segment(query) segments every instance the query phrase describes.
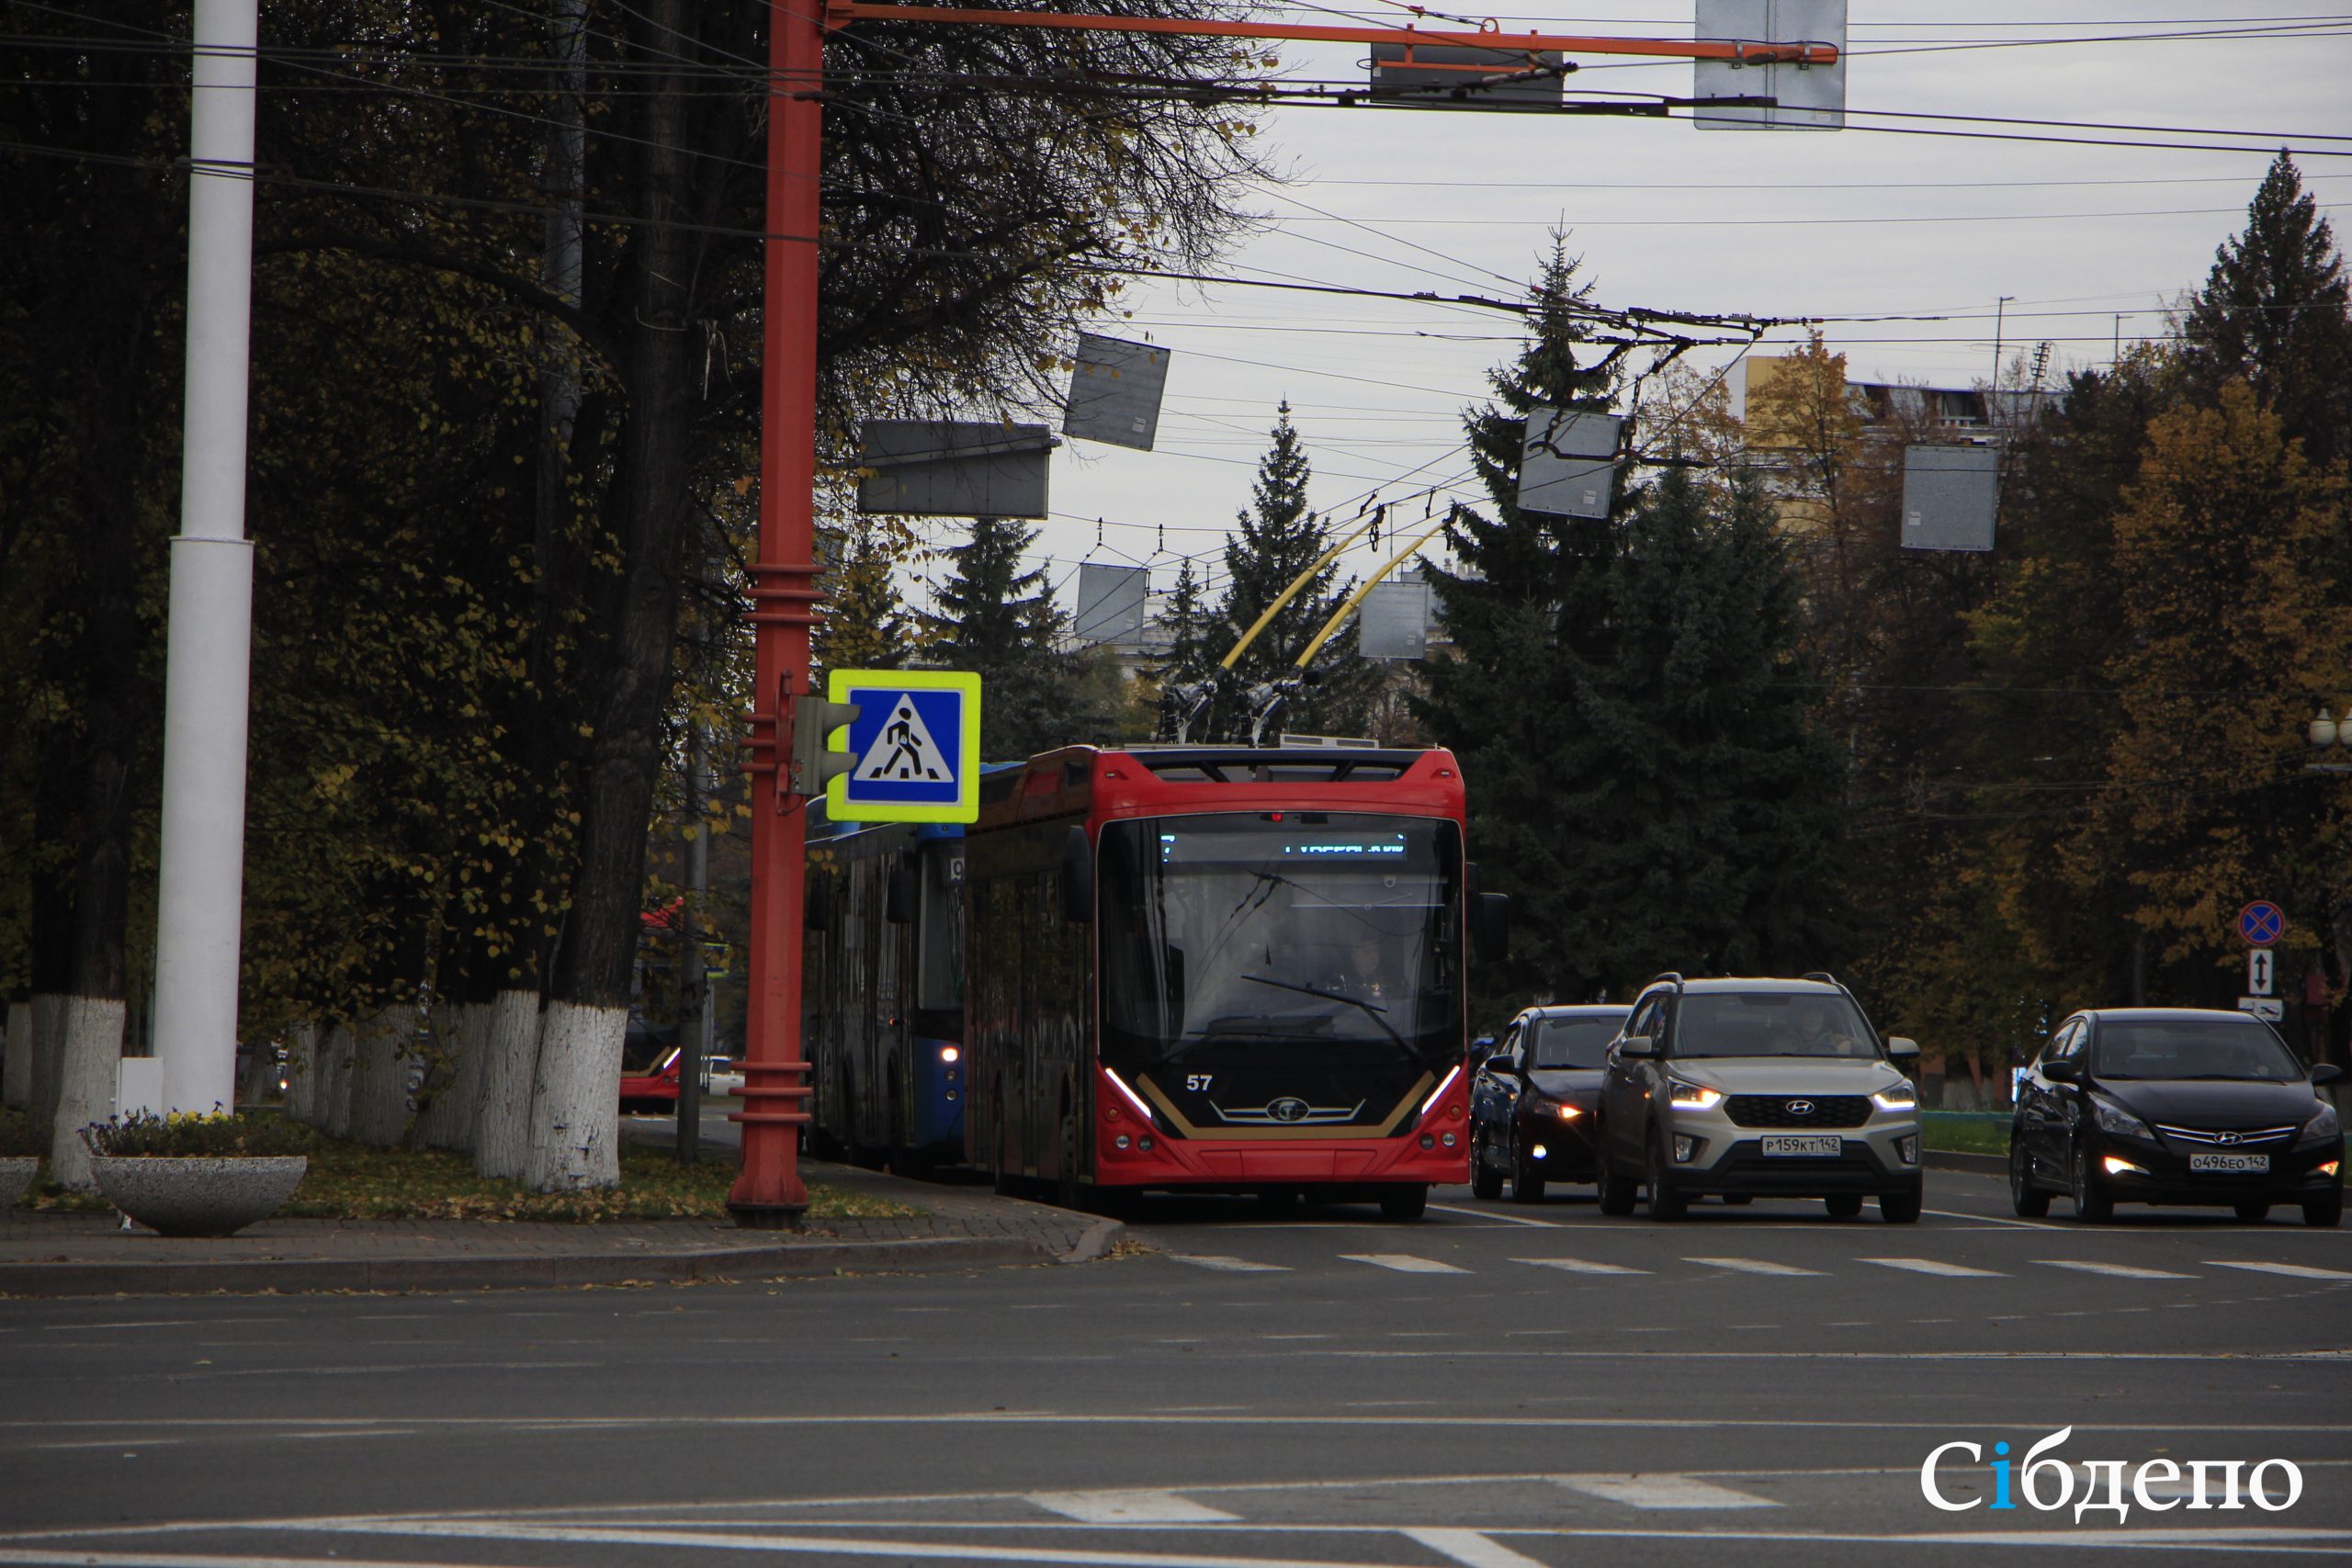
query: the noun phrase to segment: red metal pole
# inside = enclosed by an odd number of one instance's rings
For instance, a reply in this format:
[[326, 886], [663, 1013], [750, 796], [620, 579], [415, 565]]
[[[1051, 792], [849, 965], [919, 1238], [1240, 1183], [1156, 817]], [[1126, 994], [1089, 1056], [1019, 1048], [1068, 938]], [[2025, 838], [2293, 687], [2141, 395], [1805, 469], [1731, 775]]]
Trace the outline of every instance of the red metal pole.
[[743, 1168], [728, 1199], [738, 1224], [763, 1228], [797, 1227], [808, 1200], [797, 1168], [799, 1129], [808, 1122], [808, 1069], [800, 1045], [801, 948], [806, 821], [789, 773], [790, 701], [809, 690], [810, 635], [816, 604], [813, 502], [821, 141], [822, 0], [772, 0], [768, 206], [765, 278], [761, 521], [752, 589], [756, 687], [751, 721], [752, 883], [744, 1108], [731, 1116], [742, 1128]]

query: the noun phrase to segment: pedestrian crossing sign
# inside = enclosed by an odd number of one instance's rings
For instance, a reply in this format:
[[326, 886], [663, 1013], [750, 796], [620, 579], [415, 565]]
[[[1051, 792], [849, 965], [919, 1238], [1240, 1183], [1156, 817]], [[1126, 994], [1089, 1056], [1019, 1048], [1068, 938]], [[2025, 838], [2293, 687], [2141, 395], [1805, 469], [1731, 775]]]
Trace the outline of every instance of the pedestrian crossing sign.
[[972, 822], [978, 816], [978, 739], [980, 679], [978, 673], [931, 670], [887, 671], [832, 671], [828, 677], [827, 700], [856, 705], [857, 716], [829, 739], [830, 748], [845, 750], [854, 760], [847, 773], [830, 779], [826, 792], [828, 816], [836, 821]]

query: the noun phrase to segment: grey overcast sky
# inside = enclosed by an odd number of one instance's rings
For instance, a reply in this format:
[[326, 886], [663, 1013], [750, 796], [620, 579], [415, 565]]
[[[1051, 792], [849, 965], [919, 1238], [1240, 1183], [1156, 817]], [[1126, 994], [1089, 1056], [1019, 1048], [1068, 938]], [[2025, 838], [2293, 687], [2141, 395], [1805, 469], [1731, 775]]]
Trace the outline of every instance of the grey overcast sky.
[[[2279, 144], [2296, 145], [2307, 187], [2339, 226], [2352, 185], [2352, 12], [2283, 0], [1851, 0], [1848, 108], [2166, 128], [2159, 131], [2084, 130], [1853, 115], [1839, 133], [1701, 131], [1684, 120], [1290, 107], [1263, 115], [1262, 153], [1291, 178], [1251, 197], [1264, 228], [1226, 258], [1226, 272], [1391, 290], [1511, 295], [1533, 275], [1557, 224], [1600, 304], [1781, 317], [1929, 316], [1931, 321], [1824, 323], [1857, 377], [1967, 387], [1991, 376], [1997, 308], [2006, 355], [2048, 340], [2054, 370], [2106, 364], [2116, 342], [2160, 333], [2165, 303], [2200, 282]], [[1454, 307], [1147, 281], [1091, 330], [1166, 346], [1173, 355], [1156, 452], [1143, 454], [1078, 441], [1055, 453], [1051, 515], [1037, 542], [1068, 605], [1078, 561], [1148, 565], [1161, 589], [1189, 554], [1218, 579], [1222, 538], [1248, 495], [1277, 404], [1287, 398], [1315, 468], [1314, 503], [1351, 515], [1369, 493], [1396, 501], [1464, 473], [1460, 417], [1519, 340], [1510, 317]], [[1690, 39], [1689, 0], [1569, 0], [1555, 13], [1510, 0], [1503, 29]], [[1690, 64], [1584, 56], [1569, 92], [1689, 95]], [[1318, 82], [1361, 78], [1362, 46], [1283, 46], [1281, 76]], [[1305, 22], [1409, 20], [1394, 0], [1337, 0], [1268, 13]], [[1901, 133], [1929, 130], [2161, 143], [2116, 147]], [[934, 522], [933, 537], [953, 543], [956, 525]], [[1801, 335], [1774, 332], [1758, 354]]]

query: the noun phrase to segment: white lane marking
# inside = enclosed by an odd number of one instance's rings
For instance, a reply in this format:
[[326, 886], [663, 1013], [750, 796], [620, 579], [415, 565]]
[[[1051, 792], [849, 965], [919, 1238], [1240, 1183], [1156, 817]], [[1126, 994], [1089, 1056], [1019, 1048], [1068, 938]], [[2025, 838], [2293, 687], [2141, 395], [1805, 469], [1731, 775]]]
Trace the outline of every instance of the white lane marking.
[[1538, 1561], [1500, 1543], [1477, 1531], [1460, 1529], [1431, 1528], [1402, 1529], [1402, 1535], [1469, 1568], [1545, 1568]]
[[2268, 1273], [2295, 1278], [2321, 1280], [2352, 1280], [2352, 1272], [2347, 1272], [2290, 1264], [2269, 1262], [2246, 1262], [2210, 1259], [2205, 1261], [2211, 1266]]
[[1511, 1259], [1515, 1263], [1555, 1269], [1574, 1273], [1595, 1275], [1645, 1275], [1649, 1270], [1571, 1258], [1520, 1258]]
[[1289, 1271], [1288, 1267], [1248, 1260], [1235, 1257], [1216, 1255], [1188, 1255], [1172, 1253], [1167, 1255], [1171, 1261], [1217, 1271], [1250, 1272]]
[[1027, 1494], [1026, 1501], [1041, 1508], [1083, 1522], [1102, 1524], [1151, 1523], [1174, 1524], [1203, 1524], [1234, 1522], [1239, 1516], [1200, 1505], [1168, 1491], [1102, 1491]]
[[1967, 1220], [1976, 1224], [1996, 1228], [2017, 1228], [2073, 1230], [2072, 1224], [2062, 1225], [2047, 1221], [2030, 1221], [1990, 1214], [1954, 1211], [1923, 1210], [1924, 1213], [1934, 1217]]
[[198, 1325], [202, 1320], [152, 1320], [79, 1324], [53, 1324], [41, 1325], [45, 1332], [91, 1332], [111, 1330]]
[[1539, 1228], [1569, 1228], [1561, 1222], [1539, 1219], [1493, 1211], [1432, 1203], [1429, 1205], [1431, 1210], [1473, 1217], [1487, 1222]]
[[172, 1446], [185, 1440], [177, 1438], [128, 1437], [119, 1439], [101, 1440], [84, 1440], [28, 1445], [36, 1451], [88, 1450], [138, 1450], [154, 1446]]
[[1687, 1475], [1668, 1474], [1564, 1474], [1552, 1477], [1555, 1483], [1566, 1489], [1633, 1507], [1655, 1510], [1738, 1509], [1779, 1506], [1775, 1502]]
[[1450, 1264], [1409, 1255], [1385, 1254], [1367, 1254], [1363, 1255], [1340, 1255], [1342, 1260], [1359, 1262], [1400, 1272], [1424, 1274], [1466, 1274], [1472, 1271]]
[[1928, 1258], [1911, 1257], [1860, 1258], [1858, 1261], [1901, 1270], [1950, 1278], [2006, 1278], [2009, 1277], [1998, 1272]]
[[2180, 1280], [2192, 1279], [2196, 1276], [2163, 1270], [2096, 1261], [2044, 1258], [2032, 1260], [2045, 1266], [2118, 1278], [2158, 1280]]
[[1804, 1276], [1818, 1277], [1819, 1271], [1752, 1258], [1730, 1257], [1687, 1257], [1682, 1261], [1739, 1272], [1769, 1276]]

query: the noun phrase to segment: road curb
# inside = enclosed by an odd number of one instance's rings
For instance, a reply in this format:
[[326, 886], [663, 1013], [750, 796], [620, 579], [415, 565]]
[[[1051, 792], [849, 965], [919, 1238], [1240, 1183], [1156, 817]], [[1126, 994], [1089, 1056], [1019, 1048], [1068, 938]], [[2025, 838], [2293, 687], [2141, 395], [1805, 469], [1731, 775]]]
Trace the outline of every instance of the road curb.
[[713, 1249], [662, 1255], [557, 1254], [521, 1258], [297, 1259], [220, 1262], [70, 1262], [0, 1264], [0, 1296], [30, 1297], [145, 1294], [372, 1292], [551, 1288], [822, 1276], [842, 1273], [922, 1273], [1101, 1257], [1116, 1236], [1090, 1252], [1098, 1225], [1069, 1254], [1058, 1254], [1039, 1241], [1008, 1238], [942, 1237], [866, 1242], [810, 1242], [774, 1247]]
[[1068, 1252], [1059, 1255], [1057, 1261], [1067, 1264], [1081, 1263], [1099, 1259], [1107, 1255], [1125, 1237], [1126, 1227], [1122, 1221], [1105, 1218], [1092, 1224]]

